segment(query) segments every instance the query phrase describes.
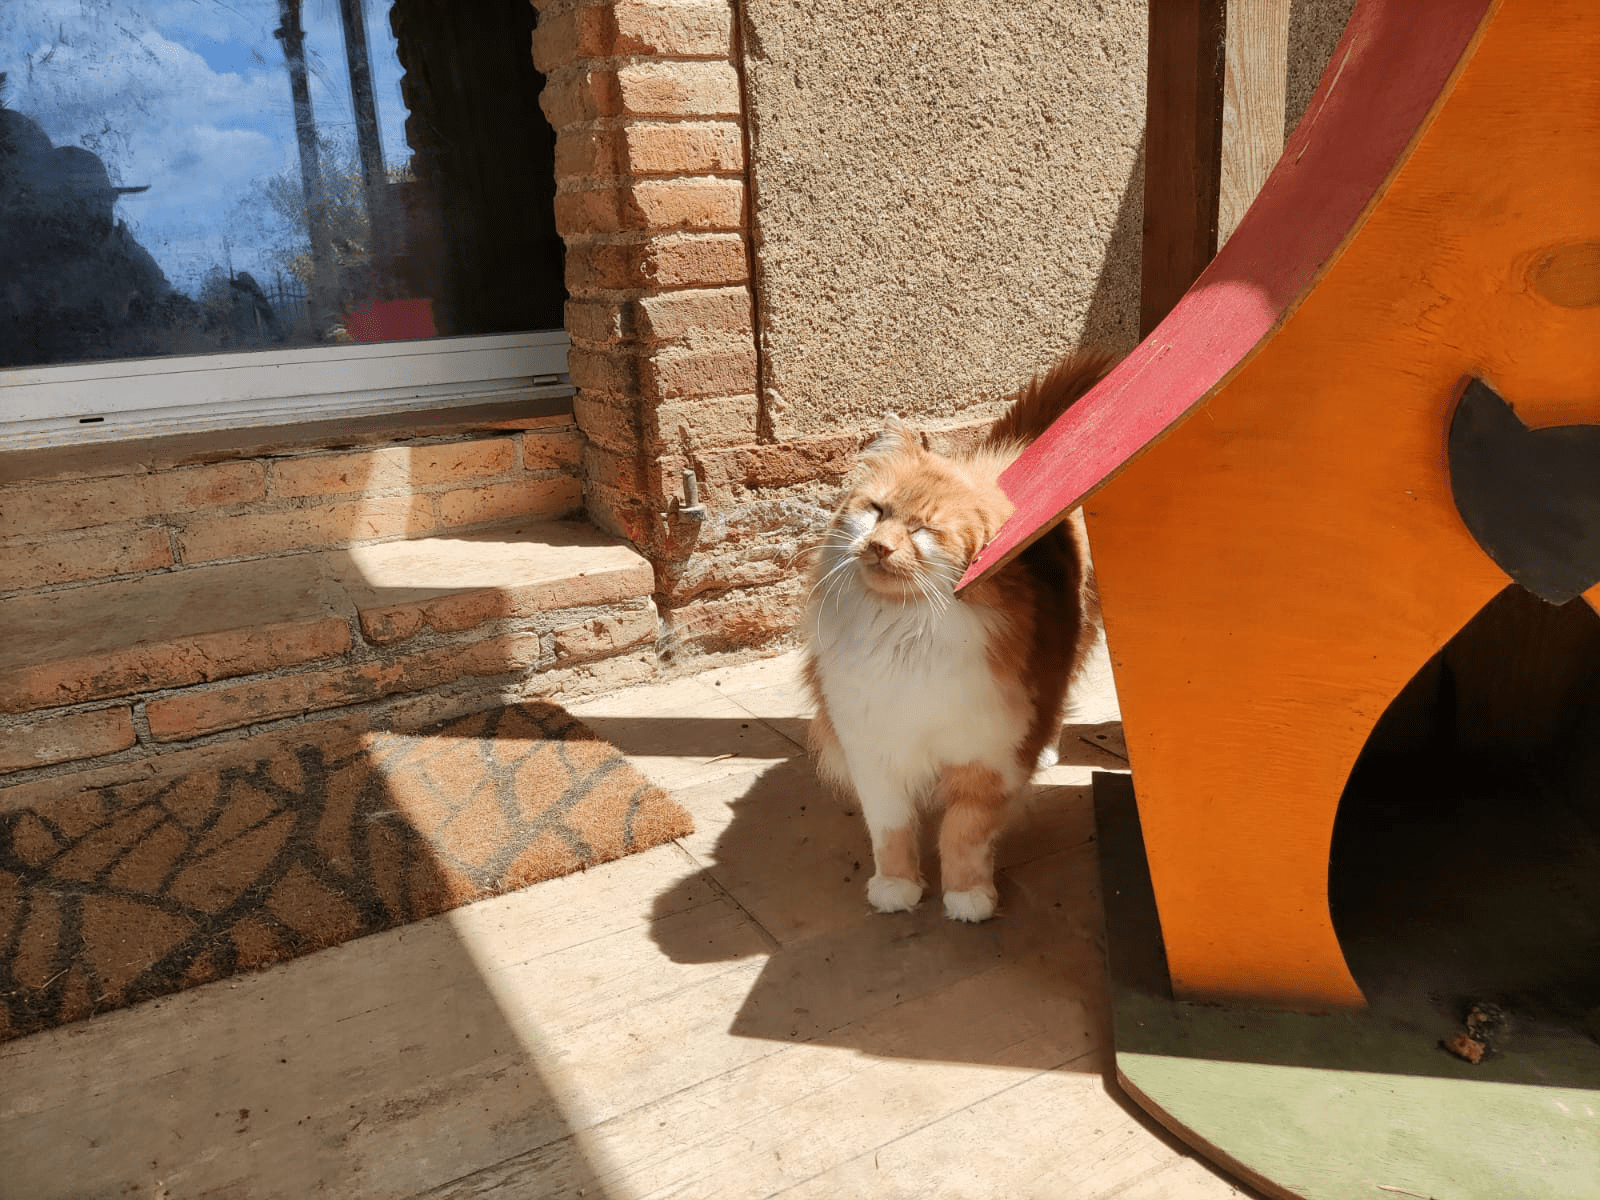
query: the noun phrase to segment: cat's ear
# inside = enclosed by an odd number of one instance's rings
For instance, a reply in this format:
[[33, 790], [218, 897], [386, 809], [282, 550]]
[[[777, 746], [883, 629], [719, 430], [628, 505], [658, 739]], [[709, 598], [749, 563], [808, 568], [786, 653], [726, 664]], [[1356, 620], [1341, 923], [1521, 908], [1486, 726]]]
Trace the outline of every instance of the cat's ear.
[[895, 413], [889, 413], [885, 416], [883, 429], [871, 444], [863, 452], [865, 457], [875, 458], [898, 454], [915, 454], [922, 449], [918, 435]]

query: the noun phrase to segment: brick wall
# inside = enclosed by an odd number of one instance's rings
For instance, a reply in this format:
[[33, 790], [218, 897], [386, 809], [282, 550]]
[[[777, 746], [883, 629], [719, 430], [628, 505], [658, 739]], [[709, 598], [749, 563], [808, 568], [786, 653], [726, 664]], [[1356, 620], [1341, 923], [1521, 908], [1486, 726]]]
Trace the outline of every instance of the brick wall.
[[[534, 62], [548, 78], [541, 104], [557, 133], [557, 223], [567, 245], [568, 326], [576, 416], [589, 442], [584, 455], [585, 496], [591, 519], [637, 544], [657, 566], [657, 604], [679, 635], [668, 644], [690, 650], [719, 650], [767, 642], [792, 628], [797, 544], [771, 548], [772, 518], [793, 525], [777, 508], [752, 506], [743, 486], [788, 454], [772, 445], [764, 416], [754, 310], [741, 85], [734, 9], [724, 0], [673, 0], [669, 3], [539, 0]], [[696, 471], [710, 515], [702, 522], [677, 515], [685, 469]], [[775, 473], [786, 484], [816, 477], [815, 460]]]
[[373, 541], [422, 536], [526, 515], [565, 516], [582, 507], [577, 473], [581, 436], [569, 415], [542, 419], [531, 429], [340, 450], [274, 450], [218, 462], [188, 462], [181, 456], [83, 471], [66, 461], [53, 471], [0, 487], [0, 598], [73, 584]]
[[481, 707], [503, 696], [549, 694], [623, 685], [653, 674], [658, 627], [649, 565], [578, 526], [528, 526], [581, 513], [580, 434], [570, 414], [460, 432], [391, 433], [372, 445], [279, 447], [229, 452], [221, 461], [196, 461], [193, 452], [157, 451], [115, 465], [83, 466], [64, 453], [0, 488], [0, 623], [0, 789], [39, 783], [82, 769], [143, 770], [187, 747], [202, 747], [343, 711], [363, 723], [414, 724]]

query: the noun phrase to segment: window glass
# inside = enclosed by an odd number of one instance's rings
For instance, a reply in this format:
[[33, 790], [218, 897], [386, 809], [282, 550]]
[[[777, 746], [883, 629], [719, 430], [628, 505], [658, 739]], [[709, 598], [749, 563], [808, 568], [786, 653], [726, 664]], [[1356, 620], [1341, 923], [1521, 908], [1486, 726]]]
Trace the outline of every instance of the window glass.
[[0, 9], [0, 367], [523, 331], [561, 325], [561, 246], [553, 225], [553, 137], [536, 104], [541, 81], [529, 59], [532, 5], [520, 0], [26, 0]]

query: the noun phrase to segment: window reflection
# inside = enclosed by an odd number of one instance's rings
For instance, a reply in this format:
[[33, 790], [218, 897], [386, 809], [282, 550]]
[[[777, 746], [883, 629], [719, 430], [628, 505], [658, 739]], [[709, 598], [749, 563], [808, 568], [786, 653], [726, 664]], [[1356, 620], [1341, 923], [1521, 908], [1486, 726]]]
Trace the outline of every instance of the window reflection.
[[561, 325], [561, 246], [553, 225], [553, 136], [536, 105], [541, 83], [528, 54], [534, 13], [527, 1], [345, 0], [31, 0], [0, 12], [0, 367], [551, 328]]

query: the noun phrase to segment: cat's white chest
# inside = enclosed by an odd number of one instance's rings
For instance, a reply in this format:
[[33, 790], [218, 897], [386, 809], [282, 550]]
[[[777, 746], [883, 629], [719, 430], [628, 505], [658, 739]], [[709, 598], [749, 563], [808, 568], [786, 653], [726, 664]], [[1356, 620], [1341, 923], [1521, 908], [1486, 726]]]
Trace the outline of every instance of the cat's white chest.
[[812, 646], [830, 718], [853, 774], [877, 768], [902, 778], [930, 779], [943, 765], [986, 764], [1008, 775], [1014, 770], [1015, 752], [1026, 732], [1027, 717], [997, 683], [988, 659], [989, 615], [955, 600], [936, 614], [924, 606], [887, 604], [853, 590], [813, 613]]

